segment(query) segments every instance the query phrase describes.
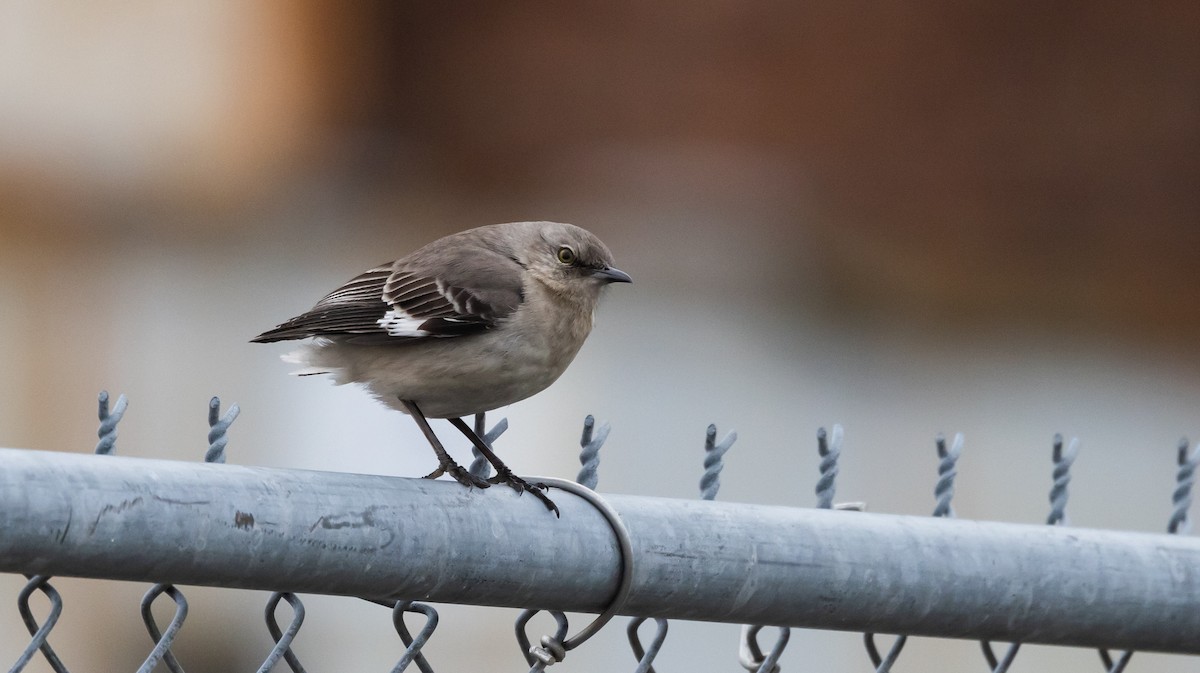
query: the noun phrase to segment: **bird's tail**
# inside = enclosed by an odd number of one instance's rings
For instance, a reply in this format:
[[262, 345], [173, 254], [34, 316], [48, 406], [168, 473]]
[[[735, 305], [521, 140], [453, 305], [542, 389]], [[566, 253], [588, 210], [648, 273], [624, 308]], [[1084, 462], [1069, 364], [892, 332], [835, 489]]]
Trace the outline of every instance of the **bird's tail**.
[[292, 375], [301, 376], [309, 376], [333, 373], [332, 368], [319, 366], [313, 362], [313, 349], [306, 347], [282, 355], [280, 359], [287, 363], [300, 365], [300, 368], [291, 372]]

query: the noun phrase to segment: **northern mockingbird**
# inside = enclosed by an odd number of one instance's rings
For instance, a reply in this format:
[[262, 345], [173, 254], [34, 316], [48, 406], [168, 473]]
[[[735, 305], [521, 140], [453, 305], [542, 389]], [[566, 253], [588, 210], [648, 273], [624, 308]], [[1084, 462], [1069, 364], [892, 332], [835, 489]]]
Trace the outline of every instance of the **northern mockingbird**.
[[[578, 226], [549, 222], [520, 222], [479, 227], [441, 238], [394, 262], [370, 269], [328, 294], [310, 310], [252, 339], [256, 343], [315, 338], [283, 359], [303, 366], [298, 375], [332, 374], [336, 384], [361, 383], [384, 404], [412, 416], [432, 446], [440, 465], [428, 478], [448, 474], [464, 485], [485, 488], [492, 483], [505, 483], [520, 491], [532, 492], [557, 514], [557, 508], [541, 491], [545, 485], [531, 485], [511, 471], [461, 417], [496, 409], [540, 392], [556, 380], [574, 358], [593, 326], [593, 314], [602, 289], [612, 282], [632, 282], [629, 275], [613, 267], [611, 253], [598, 238]], [[474, 476], [450, 457], [429, 425], [427, 418], [446, 418], [473, 443], [498, 472], [491, 481]]]

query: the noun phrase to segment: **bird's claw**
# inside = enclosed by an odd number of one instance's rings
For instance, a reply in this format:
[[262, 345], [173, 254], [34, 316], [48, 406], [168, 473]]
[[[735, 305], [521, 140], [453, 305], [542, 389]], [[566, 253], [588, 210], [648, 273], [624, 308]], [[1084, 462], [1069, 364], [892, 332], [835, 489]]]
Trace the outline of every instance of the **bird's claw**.
[[539, 482], [529, 483], [506, 468], [487, 480], [492, 484], [506, 484], [519, 494], [527, 492], [534, 494], [544, 505], [559, 518], [561, 513], [555, 504], [544, 492], [550, 488], [544, 483]]

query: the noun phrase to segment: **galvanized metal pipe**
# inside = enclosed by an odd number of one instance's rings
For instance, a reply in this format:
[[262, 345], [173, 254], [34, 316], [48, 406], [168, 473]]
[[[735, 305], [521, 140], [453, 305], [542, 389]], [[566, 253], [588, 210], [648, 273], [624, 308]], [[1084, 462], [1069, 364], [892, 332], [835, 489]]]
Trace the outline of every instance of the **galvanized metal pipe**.
[[[596, 509], [575, 495], [553, 491], [563, 517], [557, 520], [537, 501], [501, 487], [471, 491], [453, 482], [0, 449], [0, 571], [590, 612], [604, 610], [618, 585], [620, 558], [613, 530]], [[606, 497], [629, 529], [635, 558], [632, 593], [622, 613], [643, 616], [1200, 654], [1200, 540], [1188, 537], [614, 495]]]

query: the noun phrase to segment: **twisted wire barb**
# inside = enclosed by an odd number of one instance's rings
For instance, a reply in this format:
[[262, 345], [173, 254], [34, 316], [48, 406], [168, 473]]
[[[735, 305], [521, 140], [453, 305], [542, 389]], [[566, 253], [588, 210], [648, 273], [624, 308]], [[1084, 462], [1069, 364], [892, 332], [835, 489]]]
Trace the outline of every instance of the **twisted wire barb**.
[[205, 456], [205, 463], [226, 463], [225, 450], [228, 443], [227, 432], [230, 426], [240, 413], [240, 408], [236, 403], [232, 405], [224, 416], [220, 416], [220, 399], [215, 396], [210, 399], [208, 418], [210, 429], [208, 435], [209, 447]]
[[843, 430], [840, 425], [834, 424], [832, 442], [829, 442], [825, 428], [819, 428], [817, 433], [818, 453], [821, 459], [819, 467], [820, 475], [815, 490], [818, 501], [817, 508], [832, 509], [836, 490], [835, 483], [839, 470], [838, 466], [843, 438]]
[[701, 498], [707, 500], [714, 500], [720, 488], [719, 476], [724, 467], [723, 455], [730, 449], [737, 438], [736, 430], [729, 432], [720, 442], [716, 442], [717, 429], [715, 424], [709, 424], [706, 433], [704, 466], [705, 470], [700, 481]]
[[1195, 447], [1189, 456], [1189, 440], [1185, 437], [1180, 440], [1177, 451], [1178, 469], [1176, 479], [1176, 487], [1172, 493], [1173, 509], [1168, 526], [1168, 532], [1172, 534], [1186, 534], [1190, 528], [1189, 509], [1192, 503], [1192, 494], [1197, 466], [1200, 461], [1200, 443]]
[[580, 442], [581, 449], [579, 459], [581, 466], [576, 479], [578, 483], [590, 489], [595, 489], [598, 482], [599, 452], [603, 446], [611, 430], [610, 424], [604, 423], [599, 428], [595, 428], [595, 418], [590, 414], [585, 417]]
[[117, 436], [116, 428], [123, 417], [128, 405], [128, 401], [124, 393], [118, 397], [115, 407], [110, 413], [108, 391], [101, 391], [98, 396], [98, 414], [100, 425], [97, 432], [98, 440], [94, 452], [99, 455], [107, 455], [113, 452]]
[[227, 432], [240, 413], [240, 408], [236, 403], [232, 405], [224, 416], [220, 416], [220, 398], [215, 396], [210, 399], [208, 407], [208, 421], [210, 429], [207, 436], [209, 445], [204, 458], [205, 463], [217, 463], [224, 464], [226, 460], [226, 450], [228, 443]]
[[[486, 431], [486, 413], [477, 413], [474, 417], [473, 429], [476, 435], [480, 437], [489, 448], [493, 447], [494, 443], [508, 428], [507, 418], [501, 418], [490, 431]], [[476, 446], [472, 445], [473, 460], [467, 471], [474, 476], [485, 479], [491, 476], [492, 467]]]
[[[415, 662], [422, 673], [434, 673], [432, 668], [422, 653], [422, 649], [438, 625], [439, 617], [435, 609], [430, 605], [409, 601], [397, 601], [393, 609], [393, 624], [398, 634], [406, 646], [405, 652], [392, 670], [392, 673], [402, 673], [411, 663]], [[407, 612], [423, 614], [426, 618], [425, 624], [415, 637], [411, 635], [404, 621], [404, 614]]]
[[945, 437], [939, 433], [936, 439], [937, 452], [940, 459], [938, 470], [938, 477], [935, 487], [935, 496], [937, 503], [932, 515], [936, 517], [954, 517], [955, 515], [951, 502], [954, 495], [954, 484], [957, 473], [956, 465], [961, 453], [964, 439], [962, 433], [956, 433], [952, 445], [947, 449]]
[[1071, 478], [1070, 469], [1078, 454], [1079, 442], [1077, 438], [1072, 438], [1064, 453], [1063, 446], [1063, 438], [1061, 434], [1055, 434], [1054, 439], [1052, 456], [1054, 461], [1053, 475], [1053, 483], [1049, 496], [1051, 511], [1046, 521], [1047, 525], [1070, 525], [1065, 513], [1068, 496], [1067, 488]]

